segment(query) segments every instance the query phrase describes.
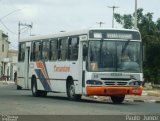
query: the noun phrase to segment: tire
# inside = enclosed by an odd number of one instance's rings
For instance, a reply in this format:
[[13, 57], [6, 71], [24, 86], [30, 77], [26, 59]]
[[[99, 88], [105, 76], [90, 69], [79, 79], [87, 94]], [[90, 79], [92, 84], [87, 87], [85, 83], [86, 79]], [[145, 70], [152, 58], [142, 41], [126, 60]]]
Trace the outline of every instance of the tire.
[[41, 97], [46, 97], [47, 95], [47, 91], [44, 91], [38, 90], [38, 96]]
[[22, 87], [18, 85], [17, 86], [17, 90], [22, 90]]
[[125, 97], [125, 95], [114, 95], [116, 96], [111, 96], [111, 99], [113, 103], [118, 104], [122, 103], [124, 101]]
[[47, 92], [46, 91], [42, 91], [37, 89], [37, 81], [34, 79], [33, 78], [31, 85], [32, 95], [35, 97], [43, 97], [47, 96]]
[[37, 88], [37, 85], [36, 80], [32, 80], [31, 88], [32, 92], [32, 94], [34, 97], [38, 97], [39, 95]]
[[70, 101], [71, 100], [75, 100], [73, 101], [80, 100], [81, 99], [81, 95], [79, 94], [75, 94], [75, 87], [73, 81], [70, 81], [67, 85], [67, 95]]

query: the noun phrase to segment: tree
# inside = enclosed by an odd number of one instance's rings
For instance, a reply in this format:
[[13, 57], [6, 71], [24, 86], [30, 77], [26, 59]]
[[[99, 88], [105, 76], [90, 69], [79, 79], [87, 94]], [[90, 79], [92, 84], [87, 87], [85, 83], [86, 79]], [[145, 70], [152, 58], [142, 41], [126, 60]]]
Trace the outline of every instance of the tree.
[[114, 16], [117, 22], [123, 25], [123, 28], [130, 29], [131, 29], [133, 25], [133, 21], [132, 23], [133, 20], [133, 18], [129, 13], [128, 15], [126, 14], [122, 16], [119, 14], [115, 14]]
[[[147, 14], [143, 14], [143, 9], [141, 8], [137, 10], [137, 22], [138, 28], [141, 34], [142, 38], [143, 45], [145, 46], [146, 50], [145, 49], [146, 57], [146, 61], [144, 61], [143, 65], [144, 69], [143, 74], [144, 72], [144, 78], [150, 81], [151, 82], [156, 83], [160, 83], [160, 82], [157, 81], [160, 80], [160, 43], [160, 17], [155, 23], [153, 20], [153, 13], [149, 12]], [[116, 13], [114, 16], [117, 22], [123, 26], [123, 28], [130, 29], [134, 27], [134, 13], [132, 16], [131, 14], [125, 15], [127, 14], [121, 15]]]

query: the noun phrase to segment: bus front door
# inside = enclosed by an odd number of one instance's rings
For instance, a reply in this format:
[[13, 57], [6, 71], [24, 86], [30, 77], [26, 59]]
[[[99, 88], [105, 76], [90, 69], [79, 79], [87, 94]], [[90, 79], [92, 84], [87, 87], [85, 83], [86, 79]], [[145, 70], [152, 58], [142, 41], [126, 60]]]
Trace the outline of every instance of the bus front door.
[[25, 81], [24, 82], [25, 89], [29, 89], [29, 59], [30, 55], [29, 57], [30, 49], [29, 47], [26, 47], [25, 52], [25, 58], [24, 65], [25, 63], [24, 67], [25, 65], [24, 74], [25, 74], [24, 77]]

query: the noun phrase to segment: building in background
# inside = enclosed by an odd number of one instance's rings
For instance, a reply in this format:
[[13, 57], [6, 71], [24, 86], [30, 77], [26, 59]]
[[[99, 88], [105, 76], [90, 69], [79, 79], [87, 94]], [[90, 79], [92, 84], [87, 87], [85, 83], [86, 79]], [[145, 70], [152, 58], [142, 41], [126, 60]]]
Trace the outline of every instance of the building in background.
[[10, 79], [13, 80], [14, 78], [14, 72], [17, 71], [17, 67], [18, 57], [18, 51], [16, 50], [9, 50], [8, 53], [8, 57], [10, 61], [9, 64], [9, 66], [10, 70], [9, 68], [10, 72]]
[[1, 78], [4, 74], [4, 76], [8, 76], [10, 78], [7, 78], [12, 80], [13, 79], [14, 71], [18, 70], [17, 69], [17, 62], [18, 52], [15, 50], [9, 50], [9, 46], [10, 42], [8, 40], [8, 34], [5, 34], [1, 29], [0, 32], [0, 76]]

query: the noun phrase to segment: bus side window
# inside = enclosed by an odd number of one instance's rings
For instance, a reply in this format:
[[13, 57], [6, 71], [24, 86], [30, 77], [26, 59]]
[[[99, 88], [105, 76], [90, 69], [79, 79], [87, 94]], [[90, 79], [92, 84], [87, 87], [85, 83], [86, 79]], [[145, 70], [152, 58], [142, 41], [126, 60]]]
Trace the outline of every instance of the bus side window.
[[35, 61], [37, 61], [41, 60], [41, 49], [42, 51], [41, 42], [39, 41], [37, 42], [35, 42], [34, 52], [35, 56]]
[[62, 41], [61, 43], [62, 39], [58, 39], [58, 60], [61, 60], [61, 53], [62, 43], [61, 45]]
[[49, 60], [49, 41], [47, 40], [43, 40], [42, 47], [42, 60], [46, 61]]
[[72, 38], [69, 38], [68, 41], [68, 54], [67, 59], [70, 60], [71, 60], [71, 48], [72, 44], [71, 46], [72, 42]]
[[54, 39], [56, 40], [51, 40], [50, 43], [50, 60], [55, 60], [53, 61], [57, 60], [58, 56], [58, 39]]
[[68, 44], [68, 39], [67, 38], [63, 38], [61, 41], [61, 53], [60, 57], [61, 55], [61, 60], [66, 60], [67, 58]]
[[79, 42], [79, 38], [75, 37], [73, 39], [72, 37], [69, 41], [69, 48], [68, 52], [70, 53], [69, 56], [70, 56], [69, 59], [72, 60], [77, 60], [78, 58], [78, 54]]

